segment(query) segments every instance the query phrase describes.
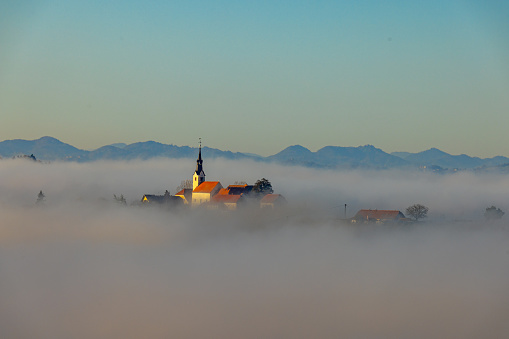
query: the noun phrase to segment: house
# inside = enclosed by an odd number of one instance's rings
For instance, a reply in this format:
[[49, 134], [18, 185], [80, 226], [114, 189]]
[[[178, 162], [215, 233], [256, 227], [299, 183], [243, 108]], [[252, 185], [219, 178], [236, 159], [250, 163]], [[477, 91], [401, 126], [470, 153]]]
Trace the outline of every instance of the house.
[[252, 192], [252, 191], [254, 187], [253, 185], [242, 184], [244, 185], [229, 185], [227, 188], [229, 196], [230, 195], [247, 195]]
[[175, 194], [175, 196], [180, 198], [183, 199], [184, 204], [189, 204], [192, 200], [192, 193], [193, 189], [187, 188], [182, 189], [182, 190]]
[[192, 192], [192, 206], [197, 206], [206, 203], [210, 202], [213, 196], [214, 196], [219, 192], [221, 188], [223, 188], [219, 181], [204, 181], [196, 187]]
[[245, 198], [241, 195], [225, 194], [218, 194], [213, 197], [211, 201], [211, 205], [215, 208], [221, 209], [222, 208], [229, 210], [235, 210], [239, 207], [238, 206], [245, 202]]
[[142, 197], [141, 201], [142, 205], [173, 207], [183, 205], [183, 201], [180, 197], [172, 196], [170, 195], [169, 191], [166, 190], [164, 195], [150, 195], [146, 194]]
[[230, 185], [226, 188], [221, 188], [219, 192], [211, 199], [211, 207], [214, 208], [221, 209], [236, 210], [238, 206], [246, 205], [249, 194], [252, 190], [254, 186], [245, 184], [243, 185]]
[[397, 210], [382, 210], [360, 209], [356, 214], [351, 220], [352, 223], [384, 223], [389, 222], [404, 221], [408, 220], [403, 213]]
[[282, 195], [278, 194], [266, 194], [260, 201], [260, 207], [263, 208], [268, 208], [273, 209], [276, 207], [282, 206], [287, 204], [286, 200]]

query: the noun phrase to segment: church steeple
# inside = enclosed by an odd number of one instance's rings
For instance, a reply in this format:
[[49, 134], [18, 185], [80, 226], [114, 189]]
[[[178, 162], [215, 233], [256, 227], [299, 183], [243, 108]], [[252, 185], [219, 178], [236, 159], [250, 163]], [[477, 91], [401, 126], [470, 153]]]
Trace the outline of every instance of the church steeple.
[[201, 139], [200, 137], [199, 146], [199, 153], [195, 172], [193, 175], [193, 190], [203, 182], [205, 181], [205, 174], [203, 170], [203, 161], [201, 155]]

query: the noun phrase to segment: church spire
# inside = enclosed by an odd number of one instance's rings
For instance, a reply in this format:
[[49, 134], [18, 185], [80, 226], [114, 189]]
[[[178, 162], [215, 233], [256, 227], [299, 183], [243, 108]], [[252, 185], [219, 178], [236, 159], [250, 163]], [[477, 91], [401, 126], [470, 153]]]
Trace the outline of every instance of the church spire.
[[197, 161], [196, 171], [195, 172], [199, 175], [203, 170], [202, 166], [203, 162], [201, 155], [201, 138], [199, 138], [199, 155]]
[[201, 155], [201, 138], [199, 138], [199, 153], [195, 172], [193, 175], [193, 190], [203, 182], [205, 181], [205, 174], [203, 170], [203, 161]]

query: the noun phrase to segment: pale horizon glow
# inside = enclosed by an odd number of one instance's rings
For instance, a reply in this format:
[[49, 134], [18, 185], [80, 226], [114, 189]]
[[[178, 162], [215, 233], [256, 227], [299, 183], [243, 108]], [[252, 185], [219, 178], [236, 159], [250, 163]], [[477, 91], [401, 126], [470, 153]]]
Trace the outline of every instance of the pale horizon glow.
[[208, 147], [265, 156], [274, 154], [295, 143], [314, 151], [326, 146], [358, 146], [370, 144], [387, 152], [402, 151], [415, 153], [435, 147], [451, 154], [465, 154], [478, 157], [509, 156], [506, 146], [506, 128], [509, 124], [509, 21], [509, 3], [454, 0], [446, 3], [435, 0], [417, 4], [392, 0], [381, 5], [366, 0], [353, 3], [295, 1], [240, 3], [231, 0], [171, 2], [112, 1], [108, 2], [47, 0], [35, 2], [8, 2], [0, 4], [0, 133], [3, 139], [36, 139], [48, 135], [79, 148], [89, 150], [113, 143], [131, 143], [151, 140], [167, 144], [196, 146], [200, 136]]

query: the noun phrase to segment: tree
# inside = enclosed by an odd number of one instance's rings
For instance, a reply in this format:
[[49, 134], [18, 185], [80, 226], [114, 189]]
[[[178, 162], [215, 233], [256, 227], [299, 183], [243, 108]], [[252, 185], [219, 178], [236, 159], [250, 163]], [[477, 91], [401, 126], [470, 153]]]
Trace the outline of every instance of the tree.
[[123, 195], [122, 193], [118, 198], [114, 193], [114, 198], [116, 202], [122, 205], [127, 205], [126, 200]]
[[193, 184], [192, 180], [188, 180], [190, 179], [186, 180], [182, 180], [180, 185], [176, 187], [176, 192], [180, 192], [183, 189], [191, 189], [193, 188]]
[[490, 220], [494, 220], [501, 219], [504, 214], [505, 214], [501, 209], [494, 206], [492, 206], [487, 208], [486, 209], [484, 215], [486, 219]]
[[42, 189], [37, 196], [37, 198], [36, 203], [39, 204], [43, 203], [45, 198], [45, 196], [43, 192], [42, 193]]
[[406, 210], [406, 214], [412, 216], [417, 222], [419, 218], [420, 219], [427, 217], [427, 214], [429, 210], [426, 206], [419, 204], [415, 204], [411, 206], [409, 206]]
[[253, 188], [253, 192], [254, 192], [259, 195], [262, 195], [269, 194], [273, 193], [272, 185], [271, 185], [270, 181], [264, 178], [262, 178], [256, 182]]

